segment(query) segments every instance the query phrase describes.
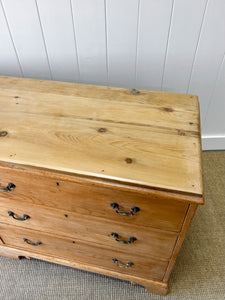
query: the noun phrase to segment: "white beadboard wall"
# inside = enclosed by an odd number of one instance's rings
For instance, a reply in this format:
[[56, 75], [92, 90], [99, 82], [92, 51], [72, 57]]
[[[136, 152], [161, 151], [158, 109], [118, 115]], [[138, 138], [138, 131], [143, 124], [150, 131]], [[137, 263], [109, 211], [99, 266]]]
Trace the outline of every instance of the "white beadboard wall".
[[195, 94], [199, 96], [203, 138], [203, 146], [204, 150], [225, 149], [225, 0], [19, 0], [0, 0], [0, 75], [37, 78], [133, 88]]

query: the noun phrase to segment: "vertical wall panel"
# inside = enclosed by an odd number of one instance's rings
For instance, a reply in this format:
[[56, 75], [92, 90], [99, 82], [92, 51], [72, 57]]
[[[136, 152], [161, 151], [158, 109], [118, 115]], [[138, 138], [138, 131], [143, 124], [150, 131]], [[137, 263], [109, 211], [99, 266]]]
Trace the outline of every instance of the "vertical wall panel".
[[162, 89], [165, 91], [185, 93], [188, 87], [189, 80], [199, 35], [206, 5], [207, 0], [188, 0], [190, 1], [182, 0], [174, 0], [174, 8], [171, 25], [166, 58], [165, 67], [162, 85]]
[[74, 35], [72, 13], [71, 9], [70, 0], [63, 0], [65, 1], [57, 0], [38, 0], [37, 3], [40, 16], [41, 23], [43, 28], [43, 33], [45, 41], [50, 65], [52, 73], [52, 78], [55, 80], [78, 81], [79, 77], [79, 73], [77, 59], [76, 47], [76, 43]]
[[43, 39], [35, 2], [34, 0], [2, 0], [3, 6], [5, 10], [7, 18], [12, 35], [15, 45], [21, 64], [23, 70], [24, 76], [29, 77], [48, 79], [50, 78], [50, 72]]
[[137, 88], [149, 89], [156, 90], [160, 90], [161, 86], [167, 42], [168, 35], [171, 15], [172, 9], [173, 0], [167, 0], [169, 1], [161, 0], [156, 1], [154, 0], [141, 0], [140, 5], [140, 20], [138, 40], [138, 52], [137, 61], [136, 78]]
[[116, 86], [121, 86], [130, 88], [135, 87], [135, 77], [137, 45], [137, 36], [139, 1], [137, 0], [106, 0], [106, 9], [107, 29], [108, 71], [109, 85]]
[[84, 0], [80, 1], [76, 0], [72, 0], [73, 14], [74, 18], [75, 30], [79, 63], [81, 81], [85, 83], [90, 83], [107, 84], [107, 71], [106, 48], [105, 16], [105, 7], [104, 0]]
[[206, 122], [204, 127], [203, 128], [207, 135], [224, 135], [225, 137], [225, 55], [221, 67], [220, 71], [218, 75], [218, 79], [214, 90], [211, 99], [211, 101], [208, 108], [208, 112], [206, 116]]
[[14, 76], [18, 76], [18, 77], [22, 76], [18, 60], [13, 44], [7, 24], [7, 22], [4, 15], [2, 7], [0, 1], [0, 75]]
[[158, 90], [196, 94], [199, 96], [203, 134], [206, 138], [203, 143], [208, 148], [216, 148], [217, 142], [222, 148], [225, 143], [225, 124], [224, 120], [225, 110], [225, 64], [224, 60], [225, 46], [225, 0], [71, 0], [0, 0], [0, 75], [21, 76], [36, 78], [119, 86], [123, 87]]
[[195, 60], [193, 71], [188, 92], [199, 96], [201, 108], [201, 114], [202, 124], [204, 121], [208, 104], [213, 90], [220, 66], [221, 65], [225, 49], [225, 0], [210, 0], [206, 11], [205, 20], [203, 25]]

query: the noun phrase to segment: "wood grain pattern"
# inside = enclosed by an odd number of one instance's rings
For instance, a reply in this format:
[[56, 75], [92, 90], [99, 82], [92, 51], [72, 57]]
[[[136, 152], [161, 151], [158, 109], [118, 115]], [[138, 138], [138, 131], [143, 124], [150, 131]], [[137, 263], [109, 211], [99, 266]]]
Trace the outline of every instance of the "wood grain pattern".
[[[73, 243], [72, 239], [63, 238], [32, 230], [18, 228], [14, 226], [11, 226], [0, 223], [0, 231], [6, 245], [15, 247], [15, 248], [28, 250], [33, 253], [38, 253], [48, 255], [52, 257], [68, 259], [72, 262], [77, 262], [88, 265], [96, 266], [100, 269], [111, 270], [123, 274], [127, 274], [139, 277], [140, 278], [148, 278], [152, 280], [161, 281], [168, 262], [139, 256], [114, 250], [115, 249], [109, 250], [101, 246], [88, 244], [80, 241]], [[111, 259], [116, 258], [123, 263], [130, 261], [133, 262], [133, 266], [126, 269], [119, 268]], [[37, 246], [33, 246], [28, 244], [22, 239], [26, 238], [31, 242], [41, 242], [41, 244]]]
[[6, 248], [7, 247], [1, 247], [1, 242], [0, 244], [0, 255], [3, 256], [4, 256], [18, 260], [20, 259], [20, 255], [15, 251], [14, 250], [13, 248], [11, 252], [11, 250]]
[[[0, 127], [9, 133], [5, 138], [1, 138], [0, 160], [67, 171], [77, 174], [91, 175], [111, 179], [116, 179], [141, 185], [146, 185], [200, 195], [202, 194], [201, 164], [200, 159], [201, 151], [199, 141], [199, 118], [197, 97], [191, 96], [173, 95], [141, 91], [140, 96], [132, 95], [127, 89], [120, 89], [117, 96], [117, 89], [100, 87], [88, 87], [85, 93], [89, 93], [87, 97], [81, 96], [86, 86], [77, 85], [79, 92], [77, 96], [63, 97], [63, 106], [59, 91], [56, 96], [57, 83], [48, 82], [48, 93], [39, 95], [45, 100], [40, 100], [38, 93], [32, 94], [41, 81], [29, 80], [23, 83], [27, 85], [25, 95], [21, 90], [20, 79], [12, 79], [11, 84], [9, 79], [1, 78], [0, 103], [9, 103], [9, 108], [0, 113]], [[106, 98], [115, 97], [117, 101], [123, 94], [125, 101], [121, 103], [111, 101]], [[11, 105], [8, 101], [6, 88], [11, 90]], [[127, 163], [126, 158], [131, 158], [131, 163]], [[16, 149], [13, 156], [12, 149]], [[98, 95], [102, 93], [103, 99]], [[12, 84], [18, 81], [18, 85]], [[70, 87], [76, 86], [72, 83]], [[150, 122], [146, 122], [149, 117]], [[102, 132], [98, 130], [104, 128]]]
[[[74, 212], [82, 216], [97, 218], [104, 221], [106, 219], [116, 222], [126, 224], [157, 228], [165, 230], [179, 232], [181, 228], [188, 206], [185, 202], [176, 201], [171, 195], [154, 192], [142, 194], [136, 191], [121, 190], [119, 185], [115, 185], [114, 188], [105, 186], [102, 182], [101, 185], [95, 185], [95, 182], [82, 180], [78, 178], [55, 173], [31, 170], [26, 168], [19, 168], [18, 166], [8, 167], [0, 165], [0, 183], [1, 187], [7, 186], [10, 181], [15, 184], [16, 188], [8, 193], [0, 192], [1, 199], [14, 200], [29, 205], [36, 204], [51, 208], [61, 209], [67, 213]], [[119, 216], [111, 206], [111, 202], [117, 202], [121, 208], [121, 210], [129, 212], [132, 206], [139, 206], [140, 212], [136, 213], [133, 217]]]
[[[18, 202], [4, 199], [0, 199], [0, 218], [1, 222], [18, 227], [31, 229], [58, 235], [86, 241], [96, 244], [101, 244], [106, 248], [118, 250], [144, 256], [145, 257], [157, 257], [161, 259], [168, 260], [170, 259], [177, 237], [176, 233], [149, 228], [141, 227], [133, 225], [121, 223], [117, 223], [110, 220], [100, 220], [91, 216], [81, 215], [61, 210], [45, 208], [40, 206]], [[120, 240], [128, 241], [130, 237], [134, 237], [138, 240], [131, 244], [123, 244], [117, 241], [112, 237], [111, 233], [117, 233]], [[29, 215], [30, 218], [24, 221], [18, 221], [9, 216], [8, 211], [14, 212], [16, 217], [23, 218], [24, 214]]]
[[167, 284], [160, 281], [153, 280], [149, 279], [144, 279], [128, 274], [122, 274], [119, 272], [111, 271], [113, 270], [99, 268], [98, 266], [80, 263], [79, 261], [69, 260], [65, 258], [55, 257], [50, 256], [43, 253], [37, 253], [29, 251], [29, 250], [13, 248], [9, 246], [0, 247], [0, 255], [2, 255], [14, 258], [18, 257], [21, 258], [25, 257], [28, 258], [32, 257], [37, 259], [41, 259], [47, 261], [72, 267], [78, 268], [89, 271], [99, 273], [104, 275], [111, 276], [125, 280], [131, 281], [131, 283], [137, 283], [142, 285], [146, 287], [146, 289], [154, 293], [165, 295], [167, 290], [168, 286]]
[[171, 260], [169, 262], [165, 275], [163, 279], [163, 282], [168, 282], [169, 280], [170, 275], [174, 266], [179, 253], [186, 236], [187, 233], [193, 217], [197, 208], [197, 205], [194, 204], [190, 204], [189, 207], [185, 220], [183, 225], [182, 230], [179, 236], [175, 247], [173, 253]]
[[[120, 278], [144, 285], [148, 290], [165, 295], [168, 291], [169, 277], [198, 204], [203, 204], [201, 133], [198, 101], [196, 96], [141, 91], [95, 86], [0, 77], [0, 103], [2, 108], [0, 114], [0, 231], [2, 242], [0, 248], [0, 254], [17, 258], [21, 256], [40, 258]], [[134, 205], [140, 209], [132, 215], [121, 215], [111, 206], [112, 202], [118, 203], [120, 211], [129, 213]], [[132, 244], [121, 244], [113, 238], [112, 233], [118, 234], [118, 238], [126, 241], [131, 237], [137, 238]], [[121, 268], [113, 262], [113, 258], [118, 260], [119, 264], [134, 263], [128, 268]], [[18, 217], [29, 216], [25, 221], [12, 219], [13, 212]], [[11, 191], [8, 184], [12, 182], [15, 186]]]

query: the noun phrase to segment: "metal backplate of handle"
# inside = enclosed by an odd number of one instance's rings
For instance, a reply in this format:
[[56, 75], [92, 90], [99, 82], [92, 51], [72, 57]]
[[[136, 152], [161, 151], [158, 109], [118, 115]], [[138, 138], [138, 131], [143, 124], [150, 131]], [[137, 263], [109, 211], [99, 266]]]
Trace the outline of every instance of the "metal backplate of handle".
[[130, 212], [126, 213], [128, 212], [124, 212], [120, 211], [120, 207], [118, 203], [113, 202], [110, 204], [113, 209], [115, 209], [116, 213], [120, 214], [118, 215], [127, 216], [132, 216], [141, 210], [140, 209], [140, 208], [135, 206], [131, 207]]
[[5, 192], [9, 192], [16, 188], [15, 184], [11, 183], [7, 183], [9, 184], [5, 187], [3, 188], [0, 187], [0, 191]]
[[138, 239], [135, 237], [130, 237], [128, 241], [126, 241], [119, 239], [119, 235], [116, 233], [111, 233], [111, 236], [118, 242], [125, 244], [129, 244], [133, 243]]

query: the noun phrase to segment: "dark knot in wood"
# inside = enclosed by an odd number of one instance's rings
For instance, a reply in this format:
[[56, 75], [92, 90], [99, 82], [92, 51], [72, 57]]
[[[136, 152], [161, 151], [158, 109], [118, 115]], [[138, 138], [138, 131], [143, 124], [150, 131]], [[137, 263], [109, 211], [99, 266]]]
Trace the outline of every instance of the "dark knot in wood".
[[107, 129], [105, 128], [100, 128], [99, 127], [98, 132], [103, 133], [107, 131]]
[[132, 95], [136, 95], [140, 94], [140, 91], [136, 90], [137, 89], [132, 89], [131, 92]]
[[126, 163], [130, 164], [134, 161], [130, 158], [127, 158], [125, 159]]
[[6, 131], [0, 131], [0, 137], [3, 137], [7, 135], [9, 133]]

